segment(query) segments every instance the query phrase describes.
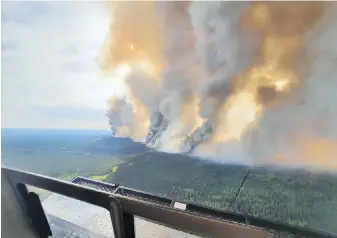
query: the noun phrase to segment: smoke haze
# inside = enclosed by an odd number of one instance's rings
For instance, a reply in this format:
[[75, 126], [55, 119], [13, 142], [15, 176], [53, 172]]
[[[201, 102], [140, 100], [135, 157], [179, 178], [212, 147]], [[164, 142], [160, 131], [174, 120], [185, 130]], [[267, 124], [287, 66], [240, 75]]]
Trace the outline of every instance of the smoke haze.
[[337, 27], [337, 4], [332, 2], [193, 2], [113, 2], [108, 7], [112, 16], [110, 29], [102, 50], [101, 67], [103, 72], [115, 71], [125, 67], [124, 73], [114, 80], [123, 82], [126, 88], [124, 97], [111, 97], [107, 114], [112, 128], [118, 136], [126, 136], [145, 143], [159, 150], [177, 153], [188, 153], [214, 159], [220, 162], [234, 162], [256, 164], [275, 164], [305, 166], [327, 169], [337, 169], [337, 110], [333, 103], [337, 98], [337, 45], [337, 35], [334, 31]]

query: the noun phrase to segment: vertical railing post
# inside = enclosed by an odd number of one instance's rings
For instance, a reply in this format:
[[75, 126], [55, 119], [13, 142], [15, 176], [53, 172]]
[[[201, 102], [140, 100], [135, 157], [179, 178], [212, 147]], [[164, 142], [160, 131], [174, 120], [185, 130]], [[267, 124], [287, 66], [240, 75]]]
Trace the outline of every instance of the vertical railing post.
[[25, 184], [20, 183], [16, 185], [16, 188], [19, 194], [20, 195], [27, 214], [30, 220], [33, 227], [39, 238], [47, 238], [50, 236], [52, 236], [52, 232], [50, 226], [43, 208], [39, 197], [36, 193], [32, 192], [28, 192], [28, 190]]
[[125, 236], [124, 225], [123, 216], [121, 206], [119, 202], [116, 198], [111, 197], [110, 208], [110, 215], [113, 227], [115, 238], [126, 238]]
[[133, 215], [129, 213], [123, 212], [122, 208], [117, 198], [111, 197], [110, 210], [110, 216], [111, 218], [114, 231], [114, 234], [116, 238], [135, 238], [134, 215], [133, 217]]
[[124, 229], [126, 238], [135, 238], [135, 228], [134, 219], [134, 215], [129, 213], [123, 212]]

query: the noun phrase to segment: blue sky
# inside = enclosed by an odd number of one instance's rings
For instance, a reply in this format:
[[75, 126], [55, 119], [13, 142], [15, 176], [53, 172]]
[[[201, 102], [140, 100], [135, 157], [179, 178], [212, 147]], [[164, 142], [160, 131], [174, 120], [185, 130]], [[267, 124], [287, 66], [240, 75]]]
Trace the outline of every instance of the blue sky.
[[47, 128], [108, 128], [108, 122], [105, 116], [108, 97], [115, 93], [111, 80], [101, 78], [96, 63], [100, 48], [103, 43], [108, 29], [109, 21], [108, 12], [101, 2], [78, 2], [74, 1], [36, 2], [16, 1], [18, 2], [2, 2], [1, 26], [2, 30], [1, 48], [2, 52], [1, 93], [1, 115], [2, 127]]

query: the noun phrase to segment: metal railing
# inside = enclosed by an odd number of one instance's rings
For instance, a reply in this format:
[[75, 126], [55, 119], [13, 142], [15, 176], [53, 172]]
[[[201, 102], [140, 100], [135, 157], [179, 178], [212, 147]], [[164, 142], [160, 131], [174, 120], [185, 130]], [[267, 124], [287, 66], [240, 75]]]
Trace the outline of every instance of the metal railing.
[[[187, 204], [183, 209], [175, 207], [176, 201], [169, 198], [159, 197], [155, 195], [114, 184], [101, 184], [109, 187], [108, 192], [76, 184], [76, 177], [73, 182], [67, 182], [36, 174], [3, 167], [2, 172], [13, 188], [19, 196], [23, 207], [31, 221], [39, 237], [48, 237], [51, 233], [51, 231], [40, 201], [34, 192], [28, 192], [26, 185], [30, 185], [85, 202], [107, 209], [110, 215], [115, 237], [120, 238], [134, 238], [135, 234], [134, 215], [165, 226], [192, 234], [204, 237], [240, 238], [245, 237], [272, 237], [279, 233], [292, 235], [296, 237], [337, 237], [331, 234], [318, 232], [313, 230], [287, 225], [240, 214], [227, 212], [193, 204]], [[86, 179], [89, 182], [100, 185], [97, 181]]]

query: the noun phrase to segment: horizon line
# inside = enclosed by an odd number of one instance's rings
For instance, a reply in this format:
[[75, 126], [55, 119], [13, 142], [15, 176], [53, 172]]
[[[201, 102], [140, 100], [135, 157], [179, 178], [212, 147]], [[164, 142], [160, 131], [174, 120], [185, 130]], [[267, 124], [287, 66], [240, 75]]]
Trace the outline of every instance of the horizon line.
[[38, 128], [30, 127], [1, 127], [1, 130], [6, 129], [16, 129], [20, 130], [18, 129], [25, 130], [93, 130], [106, 131], [110, 131], [110, 129], [106, 128], [108, 129], [98, 128], [40, 128], [36, 127]]

